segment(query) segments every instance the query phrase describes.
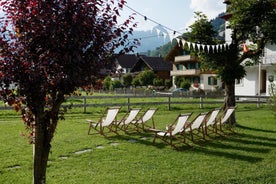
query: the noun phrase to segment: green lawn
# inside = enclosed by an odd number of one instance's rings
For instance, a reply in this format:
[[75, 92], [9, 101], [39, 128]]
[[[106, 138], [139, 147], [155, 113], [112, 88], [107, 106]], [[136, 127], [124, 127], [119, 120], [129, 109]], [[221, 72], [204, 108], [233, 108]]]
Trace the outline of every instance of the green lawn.
[[[237, 107], [236, 116], [238, 126], [234, 129], [238, 134], [225, 137], [219, 137], [199, 145], [195, 145], [192, 149], [182, 146], [178, 152], [159, 140], [153, 145], [152, 140], [152, 134], [148, 133], [127, 135], [122, 133], [119, 137], [109, 133], [107, 138], [97, 135], [87, 135], [88, 125], [84, 120], [90, 118], [97, 120], [105, 107], [86, 109], [91, 113], [83, 114], [81, 109], [72, 109], [67, 112], [65, 121], [60, 121], [52, 145], [52, 151], [50, 155], [47, 172], [47, 183], [55, 184], [92, 183], [183, 183], [189, 184], [194, 183], [239, 184], [256, 183], [260, 184], [269, 183], [276, 183], [276, 122], [271, 111], [264, 105], [258, 110], [255, 105], [242, 104]], [[20, 117], [12, 111], [4, 111], [0, 112], [0, 184], [13, 183], [27, 184], [32, 183], [32, 147], [22, 135], [25, 131]], [[194, 112], [194, 116], [200, 112], [209, 110], [215, 106], [205, 106], [205, 109], [198, 109], [198, 106], [187, 105], [175, 106], [169, 112], [166, 106], [161, 106], [154, 117], [158, 128], [163, 129], [165, 125], [173, 121], [179, 113]], [[123, 107], [120, 117], [127, 111]]]

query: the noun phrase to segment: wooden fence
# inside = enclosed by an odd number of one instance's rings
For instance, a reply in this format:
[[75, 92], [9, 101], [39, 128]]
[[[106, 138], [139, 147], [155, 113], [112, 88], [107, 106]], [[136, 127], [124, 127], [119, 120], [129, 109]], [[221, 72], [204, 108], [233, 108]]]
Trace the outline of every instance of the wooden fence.
[[[141, 106], [146, 105], [150, 106], [159, 105], [166, 105], [169, 111], [171, 109], [171, 105], [176, 104], [191, 104], [198, 105], [199, 108], [203, 108], [204, 104], [218, 104], [222, 105], [224, 102], [224, 96], [194, 95], [179, 96], [167, 95], [161, 95], [139, 96], [128, 96], [116, 95], [114, 96], [74, 96], [67, 99], [68, 103], [63, 104], [64, 107], [68, 106], [75, 107], [79, 107], [83, 108], [83, 113], [87, 112], [87, 107], [97, 107], [102, 106], [106, 107], [111, 106], [125, 106], [128, 110], [133, 106]], [[255, 103], [259, 108], [261, 104], [268, 103], [269, 97], [265, 96], [236, 96], [236, 104], [242, 103], [253, 104]], [[0, 110], [7, 110], [12, 108], [5, 105], [0, 106]], [[187, 100], [191, 98], [193, 100]]]

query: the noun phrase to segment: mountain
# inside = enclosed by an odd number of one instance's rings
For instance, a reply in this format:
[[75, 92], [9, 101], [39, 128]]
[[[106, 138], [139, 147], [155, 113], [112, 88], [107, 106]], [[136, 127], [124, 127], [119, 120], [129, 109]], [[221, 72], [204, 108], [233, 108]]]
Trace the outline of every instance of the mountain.
[[[221, 13], [215, 18], [210, 21], [216, 33], [216, 39], [223, 40], [224, 40], [225, 30], [225, 21], [223, 19], [219, 18], [226, 13]], [[174, 42], [171, 43], [171, 39], [170, 41], [165, 44], [161, 45], [163, 46], [158, 46], [154, 48], [156, 49], [149, 51], [148, 54], [150, 56], [159, 56], [166, 57], [167, 55], [176, 43]]]
[[225, 20], [224, 20], [221, 18], [220, 17], [226, 14], [224, 13], [220, 13], [216, 18], [211, 20], [211, 24], [213, 25], [215, 32], [216, 30], [217, 35], [216, 37], [221, 40], [224, 40], [225, 28]]
[[[169, 32], [163, 27], [159, 25], [158, 25], [152, 28], [152, 30], [144, 31], [134, 31], [132, 35], [129, 36], [129, 39], [136, 39], [140, 40], [140, 45], [136, 48], [134, 49], [134, 53], [138, 53], [150, 56], [161, 56], [165, 57], [175, 44], [176, 43], [171, 43], [171, 39], [169, 35]], [[219, 18], [226, 13], [221, 13], [215, 18], [211, 20], [211, 24], [213, 25], [214, 29], [217, 33], [216, 38], [219, 39], [223, 40], [224, 38], [224, 25], [225, 21], [223, 19]]]
[[158, 47], [170, 42], [170, 39], [168, 31], [161, 26], [160, 25], [153, 27], [153, 29], [152, 30], [144, 31], [135, 31], [134, 30], [133, 35], [129, 36], [129, 39], [139, 39], [140, 43], [140, 45], [135, 49], [133, 50], [137, 53], [146, 53], [157, 48]]

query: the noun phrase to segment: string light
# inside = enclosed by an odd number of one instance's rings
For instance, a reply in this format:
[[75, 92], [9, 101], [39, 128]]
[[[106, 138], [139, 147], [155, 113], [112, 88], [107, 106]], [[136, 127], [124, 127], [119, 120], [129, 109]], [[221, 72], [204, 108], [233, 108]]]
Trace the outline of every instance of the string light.
[[183, 34], [179, 32], [174, 30], [175, 29], [173, 29], [161, 24], [154, 20], [150, 18], [149, 18], [141, 13], [137, 11], [129, 6], [125, 4], [124, 7], [126, 7], [138, 15], [142, 16], [142, 18], [143, 16], [145, 21], [150, 21], [156, 24], [161, 26], [166, 29], [171, 31], [175, 34], [177, 33], [179, 34]]
[[[227, 43], [223, 44], [211, 45], [198, 44], [186, 41], [185, 38], [181, 38], [181, 39], [176, 38], [177, 40], [181, 40], [183, 44], [183, 45], [188, 44], [189, 49], [191, 47], [195, 48], [195, 45], [198, 48], [203, 48], [203, 50], [205, 50], [207, 49], [209, 53], [209, 51], [210, 49], [215, 50], [224, 50], [229, 48]], [[135, 13], [145, 18], [143, 19], [146, 21], [148, 20], [164, 28], [173, 32], [173, 35], [176, 35], [177, 32], [179, 35], [183, 35], [180, 32], [166, 26], [148, 17], [137, 11], [129, 6], [125, 4], [124, 3], [124, 7], [128, 8], [129, 9]], [[157, 36], [142, 37], [145, 38], [156, 37], [160, 35], [155, 35]], [[164, 36], [163, 33], [162, 36]], [[141, 37], [140, 40], [142, 39]]]

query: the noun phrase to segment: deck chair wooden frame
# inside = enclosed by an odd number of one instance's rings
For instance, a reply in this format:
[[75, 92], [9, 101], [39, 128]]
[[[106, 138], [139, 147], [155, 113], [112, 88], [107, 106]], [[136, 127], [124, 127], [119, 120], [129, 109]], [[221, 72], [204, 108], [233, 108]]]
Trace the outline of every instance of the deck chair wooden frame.
[[176, 143], [175, 145], [173, 142], [174, 140], [178, 140], [178, 142], [187, 144], [189, 146], [185, 141], [184, 143], [181, 134], [179, 139], [179, 135], [183, 129], [184, 125], [185, 127], [192, 113], [188, 113], [186, 114], [179, 114], [172, 124], [168, 125], [166, 128], [166, 130], [161, 130], [150, 128], [149, 130], [154, 132], [155, 133], [153, 141], [154, 144], [156, 140], [156, 138], [160, 138], [163, 141], [168, 144], [172, 147], [176, 149], [177, 149]]
[[[183, 128], [182, 133], [184, 140], [185, 141], [187, 137], [186, 134], [189, 133], [191, 138], [190, 138], [192, 142], [195, 142], [195, 136], [196, 136], [205, 140], [204, 130], [204, 126], [206, 122], [207, 117], [209, 112], [201, 112], [190, 122]], [[198, 135], [201, 134], [202, 134], [202, 136]]]
[[142, 108], [133, 108], [129, 110], [122, 118], [118, 123], [117, 121], [117, 128], [122, 129], [120, 130], [125, 130], [129, 124], [136, 122], [138, 119], [138, 114], [140, 113], [141, 109]]
[[[218, 130], [223, 133], [225, 134], [226, 133], [224, 127], [223, 129], [223, 125], [225, 127], [226, 124], [231, 116], [232, 116], [236, 109], [236, 106], [231, 106], [233, 107], [228, 107], [223, 113], [221, 117], [216, 121], [216, 131]], [[234, 133], [234, 130], [233, 132], [232, 127], [228, 126], [227, 129], [228, 130]]]
[[[132, 122], [126, 127], [125, 132], [128, 132], [129, 129], [131, 129], [131, 126], [134, 126], [134, 129], [138, 132], [140, 132], [140, 129], [144, 130], [142, 131], [146, 131], [148, 130], [147, 129], [152, 128], [155, 128], [154, 115], [158, 109], [156, 108], [148, 108], [136, 121]], [[151, 120], [152, 122], [152, 126], [147, 125], [146, 123]], [[146, 126], [147, 128], [146, 130]]]
[[216, 108], [212, 110], [209, 113], [208, 118], [204, 126], [204, 136], [207, 135], [205, 136], [209, 136], [209, 134], [208, 130], [213, 131], [211, 132], [216, 133], [216, 128], [215, 128], [217, 120], [221, 111], [221, 108]]
[[[103, 113], [99, 120], [98, 121], [90, 120], [85, 120], [90, 123], [89, 124], [88, 135], [91, 135], [91, 129], [94, 129], [95, 131], [96, 132], [92, 134], [100, 134], [104, 136], [105, 136], [105, 133], [107, 133], [112, 132], [117, 133], [117, 131], [114, 131], [114, 126], [116, 129], [117, 116], [121, 108], [122, 107], [108, 107]], [[107, 129], [109, 130], [107, 132], [104, 132], [106, 128]]]

